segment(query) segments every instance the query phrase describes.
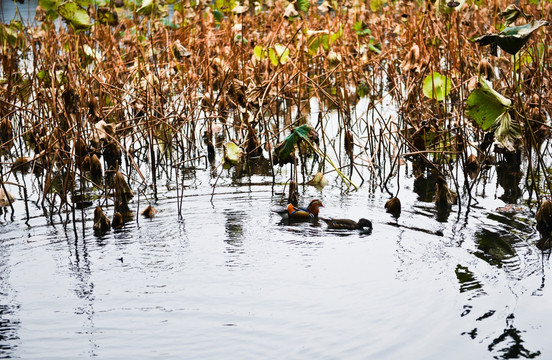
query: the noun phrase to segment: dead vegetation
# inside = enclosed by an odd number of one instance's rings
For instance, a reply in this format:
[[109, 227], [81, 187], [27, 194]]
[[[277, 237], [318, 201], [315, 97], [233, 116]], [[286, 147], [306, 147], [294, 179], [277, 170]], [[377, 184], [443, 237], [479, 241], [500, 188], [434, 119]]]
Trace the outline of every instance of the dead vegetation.
[[[227, 168], [239, 174], [248, 172], [258, 158], [269, 159], [265, 174], [274, 176], [281, 165], [290, 166], [292, 184], [305, 183], [314, 173], [336, 171], [349, 191], [357, 188], [353, 176], [386, 188], [404, 161], [415, 159], [414, 173], [438, 179], [437, 203], [449, 205], [466, 198], [471, 203], [473, 187], [490, 167], [505, 172], [511, 189], [518, 187], [524, 162], [526, 185], [539, 201], [552, 192], [548, 176], [551, 60], [550, 33], [544, 21], [513, 59], [507, 50], [483, 47], [488, 40], [471, 41], [484, 33], [497, 34], [509, 19], [513, 25], [529, 24], [529, 19], [549, 18], [552, 4], [545, 2], [512, 10], [507, 2], [483, 2], [327, 1], [274, 1], [251, 2], [221, 1], [176, 1], [167, 21], [166, 8], [156, 1], [143, 1], [141, 7], [107, 0], [102, 6], [67, 1], [37, 11], [37, 24], [32, 26], [17, 20], [1, 25], [0, 144], [3, 168], [1, 181], [20, 182], [16, 171], [32, 171], [42, 194], [39, 204], [53, 213], [81, 208], [93, 188], [102, 190], [101, 205], [112, 204], [118, 223], [131, 211], [129, 204], [137, 191], [156, 199], [158, 178], [164, 176], [174, 180], [180, 197], [184, 194], [178, 171], [208, 160], [219, 177]], [[473, 99], [488, 94], [485, 85], [509, 101], [494, 124], [479, 123]], [[367, 167], [370, 179], [365, 179], [358, 167]], [[105, 231], [109, 223], [101, 219], [97, 227]], [[387, 210], [398, 215], [401, 208], [394, 205]], [[73, 12], [64, 11], [67, 3], [74, 4]], [[311, 108], [314, 99], [319, 108], [316, 114]], [[518, 198], [512, 189], [511, 203]], [[153, 194], [144, 193], [151, 186]]]

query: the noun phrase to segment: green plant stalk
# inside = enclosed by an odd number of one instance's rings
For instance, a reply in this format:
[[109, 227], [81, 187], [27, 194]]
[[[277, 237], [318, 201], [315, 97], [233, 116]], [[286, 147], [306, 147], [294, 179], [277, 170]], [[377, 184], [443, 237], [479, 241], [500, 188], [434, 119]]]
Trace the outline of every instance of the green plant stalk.
[[338, 167], [336, 167], [329, 157], [328, 157], [313, 145], [309, 140], [302, 138], [302, 140], [306, 142], [314, 151], [332, 166], [338, 174], [345, 182], [347, 186], [347, 190], [349, 189], [351, 185], [354, 187], [355, 191], [358, 190], [358, 186], [357, 186], [346, 176], [341, 172]]

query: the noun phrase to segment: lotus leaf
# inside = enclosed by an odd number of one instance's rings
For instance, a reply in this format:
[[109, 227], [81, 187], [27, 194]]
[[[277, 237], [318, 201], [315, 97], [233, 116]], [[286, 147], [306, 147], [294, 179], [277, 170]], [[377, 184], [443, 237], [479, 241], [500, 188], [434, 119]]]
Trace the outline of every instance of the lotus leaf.
[[473, 41], [479, 43], [484, 46], [491, 44], [496, 44], [505, 51], [513, 55], [517, 53], [530, 38], [533, 32], [541, 27], [550, 25], [550, 22], [543, 20], [534, 20], [524, 25], [504, 28], [501, 32], [494, 34], [487, 34], [473, 39]]

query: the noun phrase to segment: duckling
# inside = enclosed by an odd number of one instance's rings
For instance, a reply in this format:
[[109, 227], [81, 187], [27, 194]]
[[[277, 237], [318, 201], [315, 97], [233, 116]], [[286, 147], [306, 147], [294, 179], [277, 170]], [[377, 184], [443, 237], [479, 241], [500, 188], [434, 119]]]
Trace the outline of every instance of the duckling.
[[372, 222], [369, 220], [364, 218], [360, 218], [358, 222], [350, 219], [331, 219], [319, 218], [322, 220], [328, 225], [328, 229], [346, 229], [350, 230], [363, 229], [372, 230]]

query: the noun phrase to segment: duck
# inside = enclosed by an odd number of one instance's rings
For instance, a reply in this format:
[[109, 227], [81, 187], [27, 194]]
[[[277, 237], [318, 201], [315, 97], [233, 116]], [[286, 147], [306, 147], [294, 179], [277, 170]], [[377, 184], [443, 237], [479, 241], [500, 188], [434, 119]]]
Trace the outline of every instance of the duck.
[[317, 219], [319, 214], [319, 208], [324, 206], [321, 201], [317, 199], [313, 199], [309, 204], [306, 209], [301, 208], [297, 207], [292, 204], [288, 204], [286, 208], [281, 214], [286, 217], [290, 220], [306, 220]]
[[329, 229], [335, 229], [354, 230], [358, 229], [363, 231], [363, 229], [370, 230], [372, 229], [372, 223], [369, 219], [361, 218], [357, 221], [359, 222], [349, 219], [333, 219], [319, 218], [326, 223]]

